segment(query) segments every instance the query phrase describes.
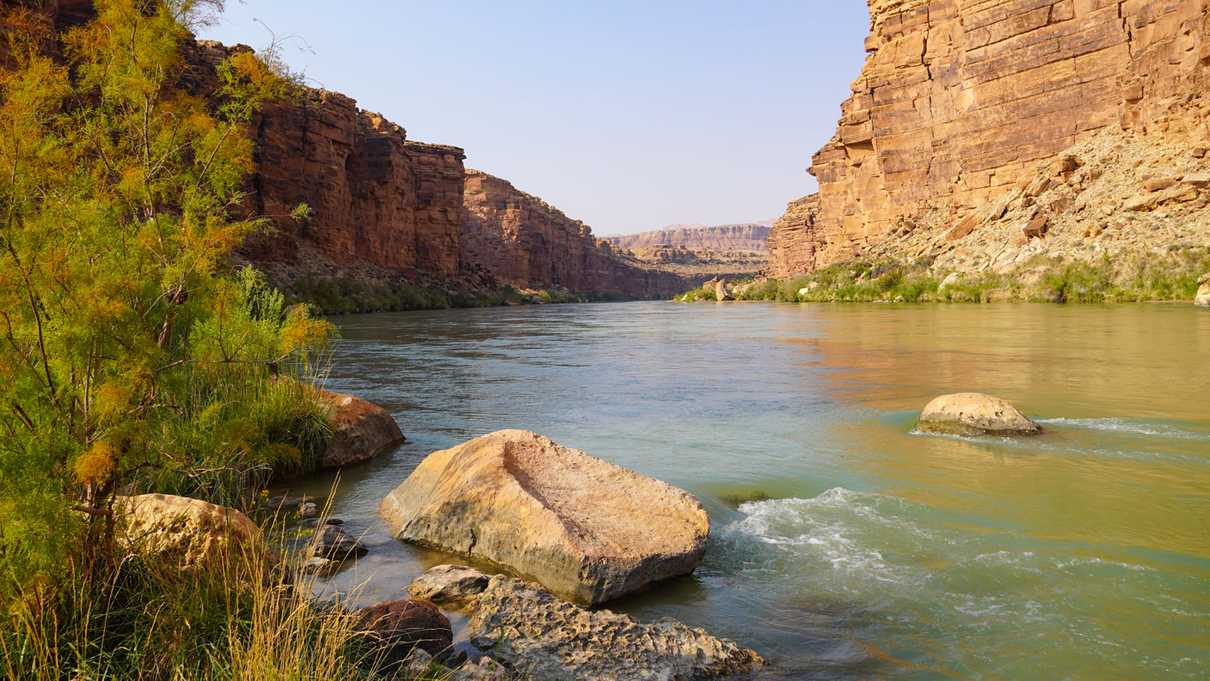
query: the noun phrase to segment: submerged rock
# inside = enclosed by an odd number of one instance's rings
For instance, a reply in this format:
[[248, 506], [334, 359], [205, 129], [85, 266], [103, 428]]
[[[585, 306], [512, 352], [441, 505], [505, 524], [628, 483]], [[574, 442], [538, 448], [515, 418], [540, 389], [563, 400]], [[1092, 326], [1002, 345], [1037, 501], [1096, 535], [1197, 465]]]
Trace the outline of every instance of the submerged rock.
[[980, 393], [957, 393], [938, 397], [929, 402], [922, 411], [917, 424], [917, 429], [924, 432], [944, 433], [964, 435], [1024, 435], [1041, 433], [1041, 428], [1007, 401], [997, 397]]
[[305, 574], [313, 574], [322, 577], [328, 577], [338, 572], [342, 565], [342, 561], [330, 559], [318, 556], [311, 556], [304, 561], [300, 567], [301, 571]]
[[638, 623], [628, 616], [604, 610], [591, 611], [559, 599], [537, 586], [503, 575], [488, 576], [466, 567], [445, 565], [430, 569], [408, 587], [413, 597], [428, 599], [468, 614], [468, 635], [472, 644], [522, 678], [538, 681], [655, 679], [674, 681], [715, 678], [748, 672], [763, 665], [763, 659], [755, 652], [668, 618], [649, 624]]
[[213, 567], [216, 563], [227, 562], [238, 564], [262, 548], [262, 533], [255, 523], [240, 511], [192, 498], [162, 494], [145, 494], [118, 498], [114, 507], [119, 516], [118, 540], [125, 548], [173, 564], [184, 571]]
[[310, 546], [311, 556], [338, 561], [342, 561], [351, 558], [358, 558], [369, 552], [359, 541], [349, 535], [336, 525], [325, 524], [317, 529]]
[[701, 561], [709, 528], [707, 513], [696, 499], [680, 489], [560, 445], [541, 435], [521, 430], [503, 430], [430, 454], [403, 483], [383, 500], [380, 510], [397, 538], [496, 563], [528, 576], [565, 598], [588, 604], [600, 603], [637, 590], [659, 580], [692, 572]]
[[320, 398], [332, 408], [330, 419], [332, 431], [328, 444], [320, 459], [319, 467], [325, 469], [336, 468], [368, 460], [406, 440], [392, 415], [380, 406], [358, 397], [327, 391], [320, 391]]
[[1210, 272], [1199, 278], [1199, 287], [1195, 296], [1194, 303], [1199, 306], [1210, 307]]

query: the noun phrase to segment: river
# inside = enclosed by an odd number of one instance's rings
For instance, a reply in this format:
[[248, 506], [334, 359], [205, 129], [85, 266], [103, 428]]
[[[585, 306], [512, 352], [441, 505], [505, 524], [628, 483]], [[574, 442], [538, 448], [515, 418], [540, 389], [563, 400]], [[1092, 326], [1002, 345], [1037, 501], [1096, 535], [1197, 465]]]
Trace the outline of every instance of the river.
[[[609, 606], [646, 620], [669, 615], [756, 649], [770, 661], [768, 678], [1210, 679], [1210, 313], [1187, 305], [1069, 306], [1017, 304], [896, 306], [651, 303], [542, 306], [346, 316], [328, 387], [364, 396], [392, 410], [410, 441], [395, 452], [341, 474], [332, 509], [372, 552], [325, 585], [368, 601], [394, 597], [423, 567], [452, 559], [395, 542], [375, 512], [378, 503], [426, 454], [498, 428], [526, 428], [695, 493], [710, 512], [712, 531], [704, 563], [695, 574]], [[913, 434], [915, 415], [936, 394], [971, 390], [1000, 394], [1040, 421], [1048, 432], [1028, 439], [965, 438]], [[328, 475], [307, 482], [312, 492], [326, 491], [334, 479]]]

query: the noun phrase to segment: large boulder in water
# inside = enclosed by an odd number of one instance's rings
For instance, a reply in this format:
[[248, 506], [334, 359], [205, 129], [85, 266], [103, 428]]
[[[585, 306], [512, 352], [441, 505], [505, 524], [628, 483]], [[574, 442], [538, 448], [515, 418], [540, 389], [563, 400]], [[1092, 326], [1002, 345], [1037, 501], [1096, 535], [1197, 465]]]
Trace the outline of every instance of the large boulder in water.
[[255, 523], [240, 511], [192, 498], [163, 494], [144, 494], [118, 497], [114, 505], [119, 521], [117, 540], [127, 549], [187, 571], [212, 568], [223, 563], [238, 567], [243, 561], [253, 559], [263, 550], [262, 533]]
[[667, 618], [647, 624], [637, 622], [629, 616], [604, 610], [589, 610], [561, 600], [534, 585], [503, 575], [488, 576], [468, 567], [445, 565], [432, 568], [409, 585], [411, 595], [467, 614], [467, 633], [471, 643], [521, 678], [537, 681], [627, 681], [634, 679], [681, 681], [727, 677], [750, 673], [763, 664], [762, 658], [754, 651]]
[[541, 435], [521, 430], [502, 430], [429, 455], [408, 478], [383, 500], [380, 509], [397, 538], [505, 566], [537, 581], [559, 595], [581, 603], [597, 604], [637, 590], [655, 581], [692, 572], [701, 561], [709, 528], [708, 516], [698, 500], [682, 490], [558, 444]]
[[1000, 398], [980, 393], [957, 393], [937, 397], [927, 404], [920, 414], [917, 425], [918, 431], [966, 435], [1027, 435], [1041, 432], [1041, 428], [1010, 403]]
[[320, 391], [320, 398], [332, 410], [329, 419], [332, 430], [331, 437], [319, 463], [321, 469], [337, 468], [367, 460], [405, 441], [404, 437], [392, 415], [380, 406], [358, 397], [327, 391]]

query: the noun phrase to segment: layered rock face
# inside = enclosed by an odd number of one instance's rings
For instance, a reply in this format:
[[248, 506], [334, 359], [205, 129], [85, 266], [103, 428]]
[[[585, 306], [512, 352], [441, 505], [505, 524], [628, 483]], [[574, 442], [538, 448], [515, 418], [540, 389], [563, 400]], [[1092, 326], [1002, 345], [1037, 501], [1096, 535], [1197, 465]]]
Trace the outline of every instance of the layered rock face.
[[[268, 104], [255, 123], [256, 164], [250, 183], [253, 213], [272, 219], [276, 229], [272, 235], [257, 238], [245, 246], [244, 253], [251, 261], [296, 263], [305, 258], [321, 258], [337, 266], [372, 266], [402, 272], [421, 272], [441, 277], [455, 277], [459, 272], [459, 243], [464, 153], [460, 148], [409, 141], [403, 128], [374, 113], [360, 110], [353, 99], [338, 93], [307, 88], [298, 97]], [[210, 40], [187, 46], [189, 62], [195, 66], [194, 79], [204, 86], [212, 76], [207, 72], [235, 50]], [[310, 219], [294, 220], [290, 213], [303, 202], [310, 208]]]
[[[275, 285], [288, 289], [298, 280], [343, 280], [389, 288], [410, 279], [457, 289], [489, 287], [504, 283], [523, 288], [561, 288], [580, 293], [613, 294], [630, 297], [666, 297], [689, 286], [677, 275], [648, 268], [593, 237], [588, 227], [504, 181], [464, 169], [462, 148], [411, 141], [403, 128], [375, 113], [359, 109], [355, 100], [340, 93], [304, 87], [297, 96], [268, 104], [253, 123], [254, 167], [248, 182], [248, 214], [269, 219], [275, 229], [251, 240], [240, 249], [240, 258], [263, 269]], [[234, 52], [251, 48], [189, 39], [182, 46], [187, 67], [181, 78], [183, 86], [196, 95], [209, 98], [217, 87], [216, 67]], [[64, 30], [94, 17], [91, 0], [52, 0], [43, 6], [56, 29]], [[311, 214], [302, 220], [293, 211], [305, 203]], [[0, 43], [0, 62], [7, 58]]]
[[1207, 140], [1206, 67], [1210, 57], [1210, 6], [1203, 0], [870, 0], [871, 32], [866, 42], [868, 58], [844, 105], [836, 135], [813, 157], [810, 171], [819, 181], [818, 207], [806, 222], [798, 201], [770, 235], [772, 273], [781, 277], [846, 260], [918, 230], [949, 230], [1002, 195], [1034, 181], [1040, 167], [1074, 145], [1103, 132], [1124, 136], [1127, 145], [1140, 136], [1197, 146]]
[[767, 238], [771, 228], [766, 224], [750, 223], [727, 225], [674, 227], [628, 235], [609, 237], [604, 239], [616, 248], [624, 250], [661, 246], [681, 247], [693, 250], [736, 251], [762, 252], [767, 250]]
[[767, 237], [770, 229], [768, 225], [756, 223], [709, 226], [676, 226], [649, 232], [607, 238], [612, 246], [633, 256], [649, 266], [678, 273], [696, 284], [711, 276], [736, 278], [751, 275], [766, 269], [768, 265]]
[[785, 213], [775, 224], [768, 237], [769, 259], [769, 270], [775, 277], [815, 268], [815, 217], [818, 211], [819, 199], [817, 193], [790, 202]]
[[461, 233], [462, 269], [469, 271], [481, 269], [500, 281], [521, 288], [562, 288], [579, 292], [623, 295], [633, 297], [661, 297], [674, 294], [686, 288], [686, 281], [675, 274], [646, 267], [634, 259], [618, 253], [606, 242], [594, 237], [589, 226], [568, 216], [539, 198], [518, 190], [509, 182], [480, 171], [467, 169], [466, 173]]

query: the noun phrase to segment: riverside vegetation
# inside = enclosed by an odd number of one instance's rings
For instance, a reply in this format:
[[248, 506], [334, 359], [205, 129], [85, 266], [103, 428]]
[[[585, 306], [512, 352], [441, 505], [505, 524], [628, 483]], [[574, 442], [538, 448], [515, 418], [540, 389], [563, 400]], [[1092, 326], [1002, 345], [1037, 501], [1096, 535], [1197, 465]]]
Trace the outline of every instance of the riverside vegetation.
[[[933, 271], [927, 261], [908, 263], [891, 260], [861, 260], [835, 264], [806, 275], [782, 279], [762, 278], [725, 285], [726, 297], [738, 300], [787, 302], [934, 302], [979, 303], [1006, 301], [1069, 303], [1090, 303], [1191, 301], [1198, 291], [1200, 275], [1210, 270], [1210, 248], [1177, 249], [1160, 258], [1102, 259], [1092, 262], [1039, 257], [1013, 273], [944, 274]], [[716, 283], [709, 283], [675, 298], [683, 303], [718, 299]]]
[[329, 434], [325, 409], [313, 386], [324, 374], [334, 327], [270, 289], [253, 269], [231, 270], [228, 255], [245, 237], [265, 227], [264, 221], [242, 215], [242, 188], [253, 150], [245, 129], [264, 100], [290, 96], [293, 85], [269, 51], [264, 57], [239, 52], [221, 65], [218, 97], [205, 101], [182, 89], [181, 40], [210, 7], [193, 0], [102, 0], [92, 21], [58, 35], [38, 6], [8, 3], [3, 11], [4, 60], [0, 81], [0, 230], [0, 431], [0, 674], [13, 679], [274, 679], [374, 677], [377, 666], [348, 613], [314, 604], [267, 547], [251, 548], [208, 571], [189, 573], [124, 550], [115, 507], [125, 495], [166, 491], [248, 510], [273, 477], [312, 469]]

